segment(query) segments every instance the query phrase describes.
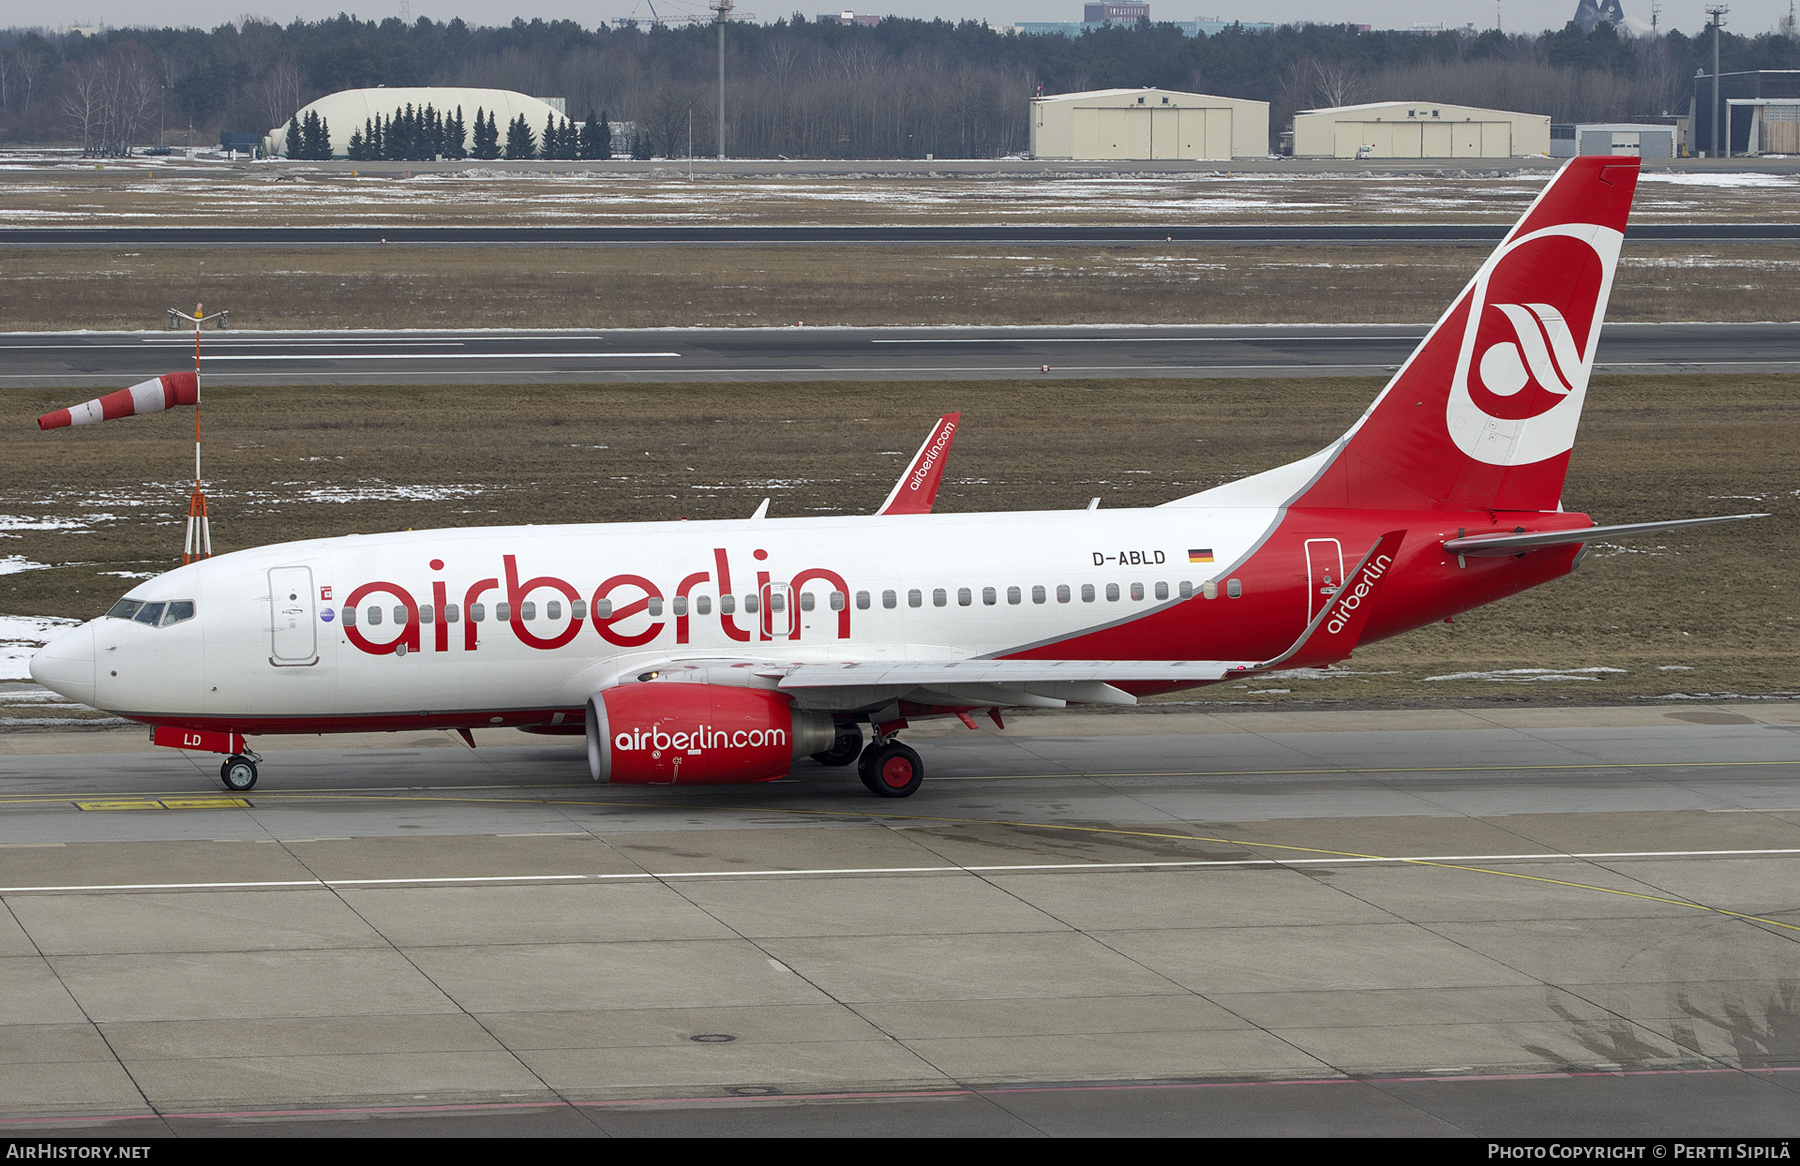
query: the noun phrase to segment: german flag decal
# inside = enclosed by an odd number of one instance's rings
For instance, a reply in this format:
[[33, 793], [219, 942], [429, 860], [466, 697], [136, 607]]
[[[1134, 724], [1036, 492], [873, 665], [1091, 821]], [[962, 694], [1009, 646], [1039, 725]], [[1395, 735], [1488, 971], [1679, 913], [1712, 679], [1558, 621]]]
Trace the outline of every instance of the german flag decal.
[[1189, 549], [1189, 564], [1214, 563], [1214, 557], [1212, 549], [1208, 548]]

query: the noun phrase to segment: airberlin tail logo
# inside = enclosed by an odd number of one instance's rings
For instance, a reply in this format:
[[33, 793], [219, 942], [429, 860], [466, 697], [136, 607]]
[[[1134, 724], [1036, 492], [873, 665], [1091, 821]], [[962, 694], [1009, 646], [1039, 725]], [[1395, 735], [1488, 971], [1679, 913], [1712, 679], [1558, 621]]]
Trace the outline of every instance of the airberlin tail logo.
[[1581, 377], [1582, 361], [1562, 312], [1550, 304], [1491, 304], [1512, 324], [1516, 341], [1500, 341], [1490, 345], [1480, 358], [1479, 373], [1483, 387], [1496, 396], [1511, 397], [1534, 381], [1549, 394], [1567, 395]]
[[1446, 423], [1452, 440], [1468, 456], [1493, 465], [1526, 465], [1566, 453], [1572, 445], [1622, 237], [1619, 232], [1590, 224], [1572, 223], [1549, 227], [1508, 243], [1484, 268], [1472, 285], [1461, 325], [1463, 334], [1447, 402]]

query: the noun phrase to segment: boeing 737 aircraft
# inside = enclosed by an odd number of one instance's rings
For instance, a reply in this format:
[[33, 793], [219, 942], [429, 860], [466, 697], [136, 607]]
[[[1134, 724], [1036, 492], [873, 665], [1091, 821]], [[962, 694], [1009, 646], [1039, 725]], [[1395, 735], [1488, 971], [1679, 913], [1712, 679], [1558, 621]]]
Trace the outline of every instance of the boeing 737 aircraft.
[[986, 715], [1001, 726], [1003, 709], [1113, 704], [1279, 668], [1329, 666], [1364, 643], [1436, 622], [1571, 572], [1590, 542], [1729, 518], [1602, 527], [1561, 507], [1562, 488], [1639, 169], [1636, 158], [1575, 158], [1545, 189], [1363, 416], [1341, 437], [1309, 458], [1149, 509], [943, 515], [929, 512], [957, 416], [943, 418], [877, 516], [712, 521], [432, 530], [287, 543], [200, 560], [138, 585], [106, 615], [58, 638], [32, 659], [33, 678], [67, 697], [152, 726], [157, 744], [224, 754], [223, 783], [247, 791], [258, 777], [246, 735], [416, 729], [509, 726], [541, 733], [585, 734], [592, 777], [620, 783], [728, 783], [776, 780], [806, 755], [832, 766], [855, 763], [873, 794], [903, 798], [919, 788], [925, 765], [897, 735], [918, 717]]

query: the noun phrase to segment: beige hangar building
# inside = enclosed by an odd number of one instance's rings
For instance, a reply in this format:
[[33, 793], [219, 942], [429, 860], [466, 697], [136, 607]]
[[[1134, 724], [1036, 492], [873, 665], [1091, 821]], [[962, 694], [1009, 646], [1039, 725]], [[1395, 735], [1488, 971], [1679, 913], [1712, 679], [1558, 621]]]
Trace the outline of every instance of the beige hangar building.
[[1301, 111], [1294, 116], [1293, 151], [1294, 157], [1347, 158], [1499, 158], [1547, 155], [1550, 149], [1550, 117], [1424, 101], [1392, 101]]
[[1032, 100], [1030, 141], [1032, 156], [1043, 159], [1098, 160], [1219, 160], [1267, 156], [1269, 148], [1269, 105], [1265, 102], [1148, 88], [1101, 90], [1042, 97]]

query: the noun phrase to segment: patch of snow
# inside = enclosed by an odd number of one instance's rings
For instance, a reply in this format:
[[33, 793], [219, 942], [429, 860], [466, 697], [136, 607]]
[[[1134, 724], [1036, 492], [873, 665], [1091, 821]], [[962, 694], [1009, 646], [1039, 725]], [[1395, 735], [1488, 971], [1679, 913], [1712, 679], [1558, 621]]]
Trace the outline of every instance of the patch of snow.
[[1427, 677], [1424, 682], [1471, 680], [1505, 683], [1522, 683], [1568, 681], [1584, 681], [1597, 682], [1600, 678], [1599, 674], [1611, 673], [1622, 674], [1626, 669], [1607, 667], [1591, 667], [1561, 671], [1539, 668], [1527, 668], [1461, 673]]

